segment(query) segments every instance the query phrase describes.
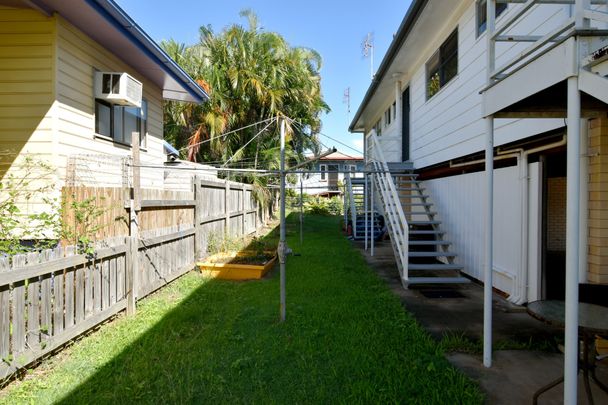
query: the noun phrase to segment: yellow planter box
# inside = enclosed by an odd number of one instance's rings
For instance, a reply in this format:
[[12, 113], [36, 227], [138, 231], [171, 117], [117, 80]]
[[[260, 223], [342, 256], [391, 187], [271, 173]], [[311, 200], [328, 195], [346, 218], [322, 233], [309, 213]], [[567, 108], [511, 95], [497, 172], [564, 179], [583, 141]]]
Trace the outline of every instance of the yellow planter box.
[[[209, 277], [228, 280], [244, 280], [261, 279], [273, 266], [276, 260], [276, 255], [263, 265], [240, 264], [232, 263], [214, 263], [213, 260], [217, 256], [225, 258], [227, 255], [215, 255], [210, 257], [205, 262], [199, 262], [196, 264], [199, 268], [201, 273]], [[228, 256], [231, 257], [242, 257], [245, 255], [241, 253], [234, 253]]]

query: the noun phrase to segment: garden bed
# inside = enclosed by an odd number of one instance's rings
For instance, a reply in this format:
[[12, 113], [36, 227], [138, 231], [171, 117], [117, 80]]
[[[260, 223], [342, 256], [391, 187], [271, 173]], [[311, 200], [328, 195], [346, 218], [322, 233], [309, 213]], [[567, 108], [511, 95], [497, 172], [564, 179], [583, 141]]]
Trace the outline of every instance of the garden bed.
[[243, 252], [218, 253], [209, 257], [204, 261], [197, 263], [197, 267], [200, 269], [201, 273], [208, 277], [229, 280], [242, 280], [261, 279], [273, 266], [276, 260], [276, 252], [272, 251], [258, 252]]

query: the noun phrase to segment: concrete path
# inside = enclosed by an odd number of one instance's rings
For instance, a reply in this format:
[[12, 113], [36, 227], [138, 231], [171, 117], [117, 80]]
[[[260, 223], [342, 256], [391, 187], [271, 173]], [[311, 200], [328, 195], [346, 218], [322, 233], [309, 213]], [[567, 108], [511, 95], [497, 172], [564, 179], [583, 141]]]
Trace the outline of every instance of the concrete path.
[[[474, 283], [458, 286], [403, 289], [401, 285], [390, 242], [386, 241], [375, 247], [374, 258], [365, 250], [363, 242], [354, 242], [364, 255], [368, 263], [400, 299], [403, 305], [435, 339], [439, 340], [447, 333], [462, 335], [474, 341], [481, 341], [483, 334], [483, 287]], [[453, 353], [446, 356], [453, 365], [478, 382], [485, 392], [488, 404], [510, 404], [531, 403], [535, 391], [563, 374], [563, 355], [558, 352], [519, 350], [498, 350], [493, 353], [493, 367], [489, 369], [483, 368], [481, 356], [462, 353]], [[531, 342], [538, 345], [563, 337], [563, 332], [559, 329], [548, 326], [528, 315], [523, 307], [515, 306], [498, 294], [493, 295], [493, 340], [496, 347], [507, 342], [511, 344]], [[562, 404], [563, 385], [561, 384], [540, 397], [539, 404]], [[608, 395], [591, 382], [595, 404], [608, 404]], [[608, 385], [608, 367], [604, 366], [598, 368], [598, 378]], [[579, 404], [587, 403], [581, 375], [579, 380]]]

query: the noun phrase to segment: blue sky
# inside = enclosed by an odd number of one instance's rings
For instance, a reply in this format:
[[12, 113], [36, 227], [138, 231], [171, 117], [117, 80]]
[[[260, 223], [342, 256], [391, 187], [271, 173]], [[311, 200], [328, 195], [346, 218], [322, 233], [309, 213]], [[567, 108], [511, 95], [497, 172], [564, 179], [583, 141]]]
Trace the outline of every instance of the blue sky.
[[[348, 125], [360, 103], [370, 83], [370, 61], [362, 57], [360, 45], [368, 32], [373, 32], [375, 48], [374, 53], [374, 64], [377, 68], [410, 4], [409, 0], [342, 1], [318, 0], [291, 2], [287, 0], [227, 0], [211, 2], [198, 0], [175, 0], [170, 2], [158, 0], [115, 0], [156, 42], [170, 38], [189, 44], [198, 42], [198, 27], [210, 24], [216, 32], [233, 23], [247, 24], [239, 15], [240, 10], [251, 8], [257, 13], [261, 25], [265, 30], [279, 32], [293, 46], [303, 46], [315, 49], [322, 55], [324, 63], [322, 70], [322, 86], [324, 97], [332, 111], [323, 117], [323, 127], [322, 132], [360, 150], [361, 135], [348, 133]], [[328, 146], [335, 146], [346, 154], [355, 152], [351, 149], [346, 148], [323, 136], [320, 140]], [[343, 100], [344, 90], [349, 87], [351, 96], [351, 111], [349, 115]]]

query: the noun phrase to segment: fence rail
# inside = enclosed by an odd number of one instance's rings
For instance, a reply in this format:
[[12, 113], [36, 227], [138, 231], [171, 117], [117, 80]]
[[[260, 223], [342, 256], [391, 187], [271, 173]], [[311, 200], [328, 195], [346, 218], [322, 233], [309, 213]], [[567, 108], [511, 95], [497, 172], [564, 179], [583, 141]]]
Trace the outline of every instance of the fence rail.
[[[143, 191], [142, 209], [140, 219], [149, 225], [141, 228], [139, 236], [116, 236], [104, 240], [105, 247], [97, 248], [93, 256], [78, 253], [74, 246], [62, 247], [37, 253], [0, 258], [0, 379], [7, 377], [125, 309], [130, 299], [136, 300], [142, 298], [192, 269], [196, 260], [206, 255], [208, 241], [211, 234], [239, 236], [255, 232], [273, 214], [272, 207], [264, 209], [254, 200], [251, 186], [228, 181], [195, 178], [192, 193], [151, 190]], [[104, 198], [97, 201], [110, 207], [113, 214], [129, 217], [130, 201], [116, 200], [116, 196], [128, 195], [124, 190], [104, 188], [100, 191]], [[71, 198], [89, 198], [98, 196], [95, 189], [70, 187]], [[123, 230], [127, 227], [112, 226], [113, 230]], [[153, 224], [170, 226], [151, 228]], [[123, 212], [115, 211], [118, 205]], [[107, 202], [107, 196], [114, 197]]]

